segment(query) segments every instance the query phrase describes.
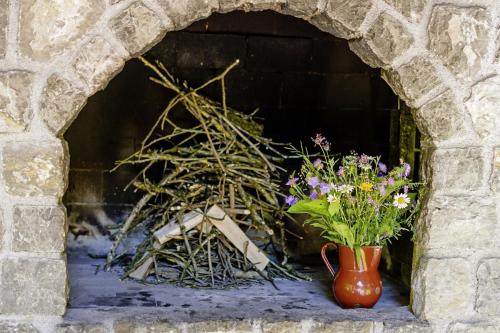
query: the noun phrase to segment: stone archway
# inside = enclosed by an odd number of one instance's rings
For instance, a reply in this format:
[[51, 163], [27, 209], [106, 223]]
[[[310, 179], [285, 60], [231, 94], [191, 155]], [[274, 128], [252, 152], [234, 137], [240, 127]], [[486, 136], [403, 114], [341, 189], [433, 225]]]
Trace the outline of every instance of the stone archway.
[[104, 87], [129, 59], [144, 52], [170, 31], [182, 28], [215, 12], [270, 9], [305, 19], [323, 30], [348, 40], [353, 51], [370, 66], [382, 67], [384, 78], [399, 96], [416, 109], [415, 118], [419, 127], [429, 138], [426, 150], [426, 174], [430, 183], [430, 191], [424, 213], [418, 224], [412, 287], [414, 312], [419, 318], [442, 323], [459, 321], [457, 329], [470, 322], [487, 321], [500, 314], [494, 295], [500, 294], [500, 227], [499, 223], [500, 151], [500, 93], [498, 37], [500, 6], [488, 0], [460, 1], [455, 5], [419, 0], [193, 0], [181, 2], [176, 0], [93, 0], [56, 2], [48, 0], [0, 1], [0, 5], [0, 35], [0, 143], [2, 147], [2, 182], [0, 190], [2, 216], [0, 246], [1, 251], [0, 320], [2, 315], [62, 315], [65, 311], [67, 291], [64, 247], [65, 231], [65, 213], [60, 201], [65, 191], [69, 154], [61, 136], [90, 96]]

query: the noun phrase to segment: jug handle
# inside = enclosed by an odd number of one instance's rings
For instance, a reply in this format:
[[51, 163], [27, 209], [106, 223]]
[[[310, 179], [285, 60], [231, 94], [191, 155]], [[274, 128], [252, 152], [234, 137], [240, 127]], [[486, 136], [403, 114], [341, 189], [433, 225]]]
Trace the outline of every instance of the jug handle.
[[324, 244], [321, 249], [321, 255], [322, 259], [330, 273], [333, 275], [331, 276], [335, 276], [336, 273], [326, 255], [326, 251], [328, 248], [329, 247], [333, 247], [336, 249], [337, 249], [337, 245], [335, 243], [331, 242], [328, 242]]

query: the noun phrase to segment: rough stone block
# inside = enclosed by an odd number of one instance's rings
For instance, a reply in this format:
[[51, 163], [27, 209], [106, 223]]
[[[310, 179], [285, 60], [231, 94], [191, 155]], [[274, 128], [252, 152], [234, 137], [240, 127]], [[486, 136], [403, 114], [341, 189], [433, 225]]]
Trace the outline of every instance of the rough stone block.
[[415, 102], [438, 87], [442, 86], [442, 82], [437, 75], [434, 67], [428, 60], [423, 57], [414, 57], [409, 63], [402, 66], [395, 70], [382, 70], [382, 77], [393, 89], [396, 94], [406, 101], [409, 106], [414, 106]]
[[467, 100], [466, 105], [472, 119], [475, 131], [483, 138], [489, 137], [500, 138], [500, 112], [497, 111], [500, 109], [500, 76], [493, 76], [478, 83], [472, 87], [472, 92], [471, 97]]
[[350, 39], [360, 37], [359, 29], [369, 11], [373, 5], [371, 0], [328, 0], [324, 11], [323, 11], [318, 15], [312, 17], [311, 23], [315, 25], [320, 29], [341, 38]]
[[104, 11], [105, 7], [104, 0], [76, 0], [54, 1], [20, 0], [20, 23], [19, 40], [20, 50], [22, 54], [34, 60], [43, 61], [47, 61], [66, 50], [71, 48], [74, 42], [79, 40], [98, 20]]
[[489, 176], [485, 167], [486, 163], [491, 163], [491, 160], [485, 156], [480, 148], [460, 148], [456, 149], [439, 149], [432, 152], [428, 168], [430, 168], [432, 181], [431, 185], [433, 190], [437, 190], [445, 193], [468, 192], [478, 190], [485, 185]]
[[249, 321], [222, 321], [214, 320], [214, 321], [191, 323], [187, 325], [187, 332], [192, 333], [245, 333], [253, 331], [252, 323]]
[[285, 321], [281, 322], [267, 322], [263, 323], [262, 328], [262, 332], [265, 333], [301, 333], [302, 331], [302, 323], [299, 321]]
[[73, 63], [73, 67], [78, 76], [88, 85], [89, 89], [93, 92], [104, 88], [109, 80], [117, 73], [120, 71], [124, 64], [124, 60], [118, 53], [113, 46], [102, 37], [95, 37], [82, 47]]
[[429, 249], [441, 249], [449, 251], [459, 251], [463, 249], [473, 249], [471, 250], [483, 249], [500, 248], [500, 244], [497, 244], [500, 234], [500, 225], [497, 220], [495, 203], [490, 199], [478, 196], [457, 197], [432, 196], [423, 211], [423, 219], [424, 223], [422, 239], [422, 244]]
[[491, 28], [489, 20], [489, 14], [487, 9], [480, 7], [459, 7], [451, 5], [439, 5], [434, 7], [428, 28], [428, 48], [437, 55], [452, 72], [460, 79], [471, 81], [480, 73], [483, 59], [487, 52], [489, 41], [488, 33]]
[[500, 332], [500, 324], [495, 324], [479, 322], [473, 322], [471, 323], [453, 323], [448, 329], [447, 333], [496, 333]]
[[421, 19], [423, 10], [428, 0], [410, 0], [412, 1], [404, 0], [383, 0], [392, 6], [411, 21], [414, 22], [419, 22]]
[[0, 322], [0, 332], [5, 333], [40, 333], [40, 331], [34, 327], [31, 323], [23, 323], [16, 321], [4, 321]]
[[236, 10], [243, 10], [247, 11], [254, 10], [279, 10], [285, 6], [288, 0], [220, 0], [220, 11], [225, 12]]
[[[57, 325], [54, 333], [108, 333], [107, 328], [102, 324], [77, 323], [65, 323]], [[169, 332], [164, 332], [167, 333]]]
[[159, 17], [152, 11], [140, 3], [135, 3], [130, 6], [119, 15], [110, 21], [110, 28], [128, 51], [133, 55], [139, 54], [145, 49], [155, 44], [162, 38], [163, 34], [162, 24]]
[[178, 333], [179, 331], [177, 328], [168, 323], [143, 323], [133, 320], [135, 321], [121, 321], [114, 324], [114, 333]]
[[466, 127], [464, 114], [456, 106], [452, 93], [448, 91], [415, 110], [415, 120], [418, 125], [420, 130], [424, 132], [432, 138], [434, 142], [437, 142], [462, 136], [466, 133]]
[[3, 259], [1, 270], [0, 301], [0, 314], [6, 314], [29, 315], [62, 315], [65, 311], [67, 295], [67, 279], [66, 264], [64, 260], [48, 259], [31, 259], [13, 258], [13, 259]]
[[7, 133], [20, 132], [24, 131], [29, 124], [32, 117], [32, 108], [30, 100], [31, 96], [33, 76], [31, 73], [22, 71], [12, 71], [0, 73], [0, 133]]
[[72, 83], [61, 77], [54, 74], [48, 79], [43, 91], [40, 104], [40, 115], [47, 126], [54, 134], [60, 135], [65, 131], [76, 117], [78, 113], [83, 107], [86, 102], [86, 94]]
[[497, 34], [496, 45], [496, 49], [495, 58], [494, 62], [497, 64], [500, 64], [500, 30]]
[[334, 321], [336, 322], [326, 323], [314, 322], [310, 328], [308, 332], [315, 333], [329, 333], [333, 332], [340, 333], [372, 333], [374, 329], [374, 322], [365, 321], [367, 322], [359, 321]]
[[383, 330], [384, 333], [410, 333], [408, 332], [415, 333], [435, 333], [431, 326], [427, 323], [423, 322], [405, 322], [389, 321], [384, 323]]
[[477, 276], [478, 285], [477, 289], [478, 293], [476, 301], [476, 310], [481, 314], [492, 316], [500, 316], [500, 305], [499, 301], [500, 297], [500, 258], [493, 258], [481, 261], [478, 267]]
[[21, 206], [16, 206], [14, 210], [14, 217], [12, 231], [12, 247], [13, 251], [61, 253], [65, 250], [65, 242], [66, 226], [65, 228], [66, 214], [64, 208], [60, 207], [43, 207]]
[[6, 51], [6, 38], [8, 23], [9, 5], [9, 1], [7, 0], [0, 0], [0, 58], [1, 58], [5, 57]]
[[66, 187], [65, 178], [67, 163], [67, 154], [61, 142], [40, 142], [36, 143], [14, 142], [10, 142], [3, 148], [3, 179], [7, 193], [16, 196], [26, 197], [43, 196], [63, 197], [62, 196]]
[[494, 191], [498, 194], [500, 194], [500, 147], [496, 147], [498, 148], [495, 148], [494, 156], [493, 169], [493, 174], [491, 187], [493, 191]]
[[356, 53], [363, 61], [373, 67], [383, 67], [391, 64], [394, 59], [401, 55], [410, 48], [414, 41], [413, 37], [401, 23], [386, 13], [382, 13], [376, 20], [363, 38], [349, 42], [350, 49]]
[[448, 258], [444, 259], [430, 258], [421, 258], [419, 264], [418, 268], [412, 280], [413, 304], [412, 305], [414, 313], [420, 318], [424, 320], [445, 320], [462, 319], [467, 318], [473, 315], [474, 291], [473, 271], [469, 262], [464, 259], [458, 258]]
[[159, 0], [160, 5], [163, 7], [167, 15], [172, 21], [177, 29], [180, 29], [188, 26], [194, 21], [207, 17], [212, 13], [219, 10], [219, 0], [205, 0], [189, 1], [167, 0]]
[[286, 6], [281, 11], [282, 13], [298, 17], [309, 18], [316, 14], [325, 7], [326, 0], [288, 0]]

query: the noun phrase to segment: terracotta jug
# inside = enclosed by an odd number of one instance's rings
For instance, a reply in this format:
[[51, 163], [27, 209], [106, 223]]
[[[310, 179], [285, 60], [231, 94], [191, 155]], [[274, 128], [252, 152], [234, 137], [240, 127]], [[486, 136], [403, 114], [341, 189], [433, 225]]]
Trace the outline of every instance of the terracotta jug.
[[[366, 246], [361, 248], [364, 253], [364, 260], [358, 265], [356, 258], [355, 251], [347, 246], [338, 245], [329, 242], [323, 245], [321, 249], [321, 254], [323, 261], [334, 278], [332, 286], [332, 292], [337, 302], [344, 308], [370, 308], [374, 306], [382, 295], [382, 283], [378, 268], [382, 251], [382, 247], [378, 246]], [[339, 256], [339, 268], [336, 273], [326, 255], [326, 251], [329, 247], [333, 247], [338, 248]], [[365, 262], [367, 267], [363, 267]]]

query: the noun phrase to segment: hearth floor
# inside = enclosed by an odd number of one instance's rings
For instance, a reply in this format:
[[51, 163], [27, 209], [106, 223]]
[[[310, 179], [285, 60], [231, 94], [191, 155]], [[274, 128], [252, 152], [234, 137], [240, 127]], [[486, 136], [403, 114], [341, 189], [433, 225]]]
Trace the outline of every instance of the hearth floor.
[[331, 280], [324, 268], [318, 267], [312, 271], [313, 281], [308, 282], [279, 279], [275, 281], [277, 289], [267, 282], [260, 282], [236, 289], [222, 290], [214, 290], [183, 288], [168, 284], [148, 285], [131, 280], [120, 280], [120, 268], [114, 268], [110, 273], [96, 268], [104, 263], [104, 259], [92, 259], [85, 252], [70, 250], [68, 255], [70, 282], [70, 296], [68, 312], [65, 316], [65, 321], [93, 321], [129, 319], [135, 317], [152, 316], [158, 320], [177, 323], [223, 320], [296, 321], [307, 319], [330, 322], [347, 320], [372, 321], [411, 321], [416, 320], [407, 307], [408, 299], [400, 294], [400, 288], [393, 282], [385, 278], [382, 298], [373, 309], [343, 310], [332, 299], [329, 291]]

